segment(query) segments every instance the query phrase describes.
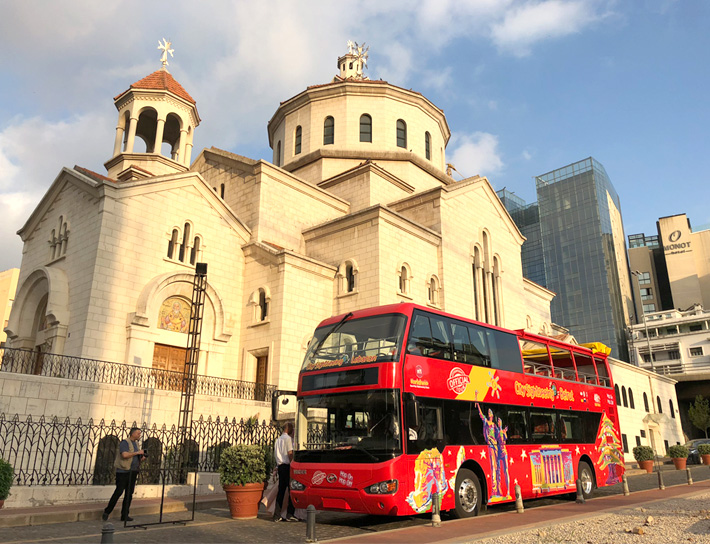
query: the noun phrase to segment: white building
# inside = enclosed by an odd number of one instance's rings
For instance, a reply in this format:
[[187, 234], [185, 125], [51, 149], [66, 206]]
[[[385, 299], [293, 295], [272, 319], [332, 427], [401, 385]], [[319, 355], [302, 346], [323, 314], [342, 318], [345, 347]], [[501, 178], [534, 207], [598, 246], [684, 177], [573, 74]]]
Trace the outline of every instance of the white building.
[[676, 399], [675, 380], [615, 359], [610, 358], [610, 367], [615, 384], [615, 389], [623, 449], [625, 453], [625, 461], [629, 463], [634, 462], [632, 451], [635, 446], [644, 445], [651, 446], [659, 457], [665, 455], [670, 445], [685, 443]]
[[701, 305], [696, 304], [686, 311], [670, 310], [644, 314], [645, 321], [631, 328], [633, 358], [641, 367], [672, 378], [678, 382], [676, 386], [678, 401], [685, 433], [690, 437], [704, 437], [704, 433], [694, 427], [687, 419], [687, 410], [698, 394], [710, 398], [710, 311], [704, 310]]
[[[523, 237], [484, 176], [455, 181], [446, 171], [445, 148], [451, 134], [444, 113], [420, 93], [362, 77], [362, 58], [353, 51], [338, 59], [339, 74], [329, 83], [313, 86], [280, 104], [267, 127], [274, 162], [250, 159], [214, 148], [204, 149], [191, 164], [193, 134], [201, 122], [194, 99], [164, 68], [135, 83], [114, 99], [118, 113], [116, 135], [90, 135], [107, 141], [106, 176], [78, 167], [62, 169], [19, 233], [25, 243], [16, 300], [7, 328], [9, 346], [38, 353], [31, 370], [42, 375], [45, 352], [154, 369], [183, 370], [194, 263], [207, 262], [207, 299], [198, 374], [262, 385], [295, 388], [305, 348], [315, 326], [325, 317], [352, 309], [410, 300], [508, 328], [549, 334], [551, 292], [522, 277], [521, 261]], [[92, 402], [69, 401], [69, 417], [112, 417], [169, 423], [174, 403], [147, 402], [141, 389], [134, 400], [94, 400], [102, 392], [77, 392]], [[49, 408], [18, 390], [20, 398], [0, 400], [0, 412], [38, 413]], [[229, 415], [267, 414], [267, 404], [258, 400], [230, 407]]]

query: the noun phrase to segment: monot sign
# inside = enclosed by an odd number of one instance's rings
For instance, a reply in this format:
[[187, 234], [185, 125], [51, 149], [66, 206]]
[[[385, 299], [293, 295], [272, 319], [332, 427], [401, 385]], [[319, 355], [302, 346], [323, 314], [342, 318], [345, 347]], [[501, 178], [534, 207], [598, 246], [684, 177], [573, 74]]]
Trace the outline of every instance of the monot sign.
[[683, 253], [690, 250], [691, 242], [680, 242], [682, 234], [680, 230], [672, 231], [668, 237], [669, 244], [663, 246], [664, 252], [674, 254], [679, 253]]

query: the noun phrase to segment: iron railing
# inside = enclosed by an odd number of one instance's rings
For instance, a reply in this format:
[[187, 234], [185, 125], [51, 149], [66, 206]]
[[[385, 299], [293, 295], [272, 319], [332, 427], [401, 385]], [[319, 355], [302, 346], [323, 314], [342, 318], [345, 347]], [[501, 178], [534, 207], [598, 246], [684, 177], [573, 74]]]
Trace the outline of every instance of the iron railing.
[[[19, 485], [107, 485], [115, 482], [114, 462], [120, 441], [127, 437], [133, 424], [100, 421], [97, 425], [90, 419], [86, 424], [79, 419], [74, 421], [31, 417], [21, 420], [18, 415], [8, 419], [0, 412], [0, 456], [14, 466], [14, 484]], [[180, 484], [186, 482], [188, 472], [217, 472], [222, 448], [237, 444], [258, 444], [264, 446], [266, 456], [273, 452], [273, 443], [280, 433], [277, 426], [253, 420], [205, 419], [201, 417], [193, 422], [191, 439], [185, 444], [177, 427], [142, 426], [141, 446], [149, 453], [142, 464], [138, 482], [144, 484]]]
[[[174, 371], [49, 353], [42, 353], [25, 349], [5, 348], [1, 350], [0, 371], [69, 379], [81, 381], [121, 385], [161, 390], [181, 391], [183, 372]], [[276, 390], [275, 385], [243, 381], [202, 375], [196, 375], [196, 394], [220, 397], [263, 401], [268, 402]]]

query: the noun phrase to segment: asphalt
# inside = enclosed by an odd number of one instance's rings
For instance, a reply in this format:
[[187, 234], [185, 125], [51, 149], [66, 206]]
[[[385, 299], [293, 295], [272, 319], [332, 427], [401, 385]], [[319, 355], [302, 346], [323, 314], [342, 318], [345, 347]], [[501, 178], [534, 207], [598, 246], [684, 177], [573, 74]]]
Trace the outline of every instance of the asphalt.
[[[642, 489], [625, 496], [619, 493], [600, 496], [582, 504], [558, 499], [540, 502], [527, 501], [524, 514], [498, 507], [479, 517], [460, 520], [446, 520], [435, 529], [427, 516], [398, 519], [320, 512], [317, 516], [316, 536], [318, 540], [342, 543], [449, 543], [467, 541], [573, 521], [667, 499], [689, 497], [710, 491], [710, 478], [698, 480], [710, 474], [706, 466], [693, 469], [696, 481], [692, 486], [686, 483], [685, 472], [664, 470], [667, 488], [660, 490], [655, 483], [658, 475], [629, 470], [631, 489]], [[116, 542], [306, 542], [306, 523], [272, 523], [267, 513], [262, 511], [257, 519], [240, 521], [230, 519], [225, 497], [221, 495], [196, 497], [194, 520], [192, 516], [192, 497], [165, 499], [163, 520], [167, 524], [149, 526], [146, 530], [127, 528], [118, 520], [119, 504], [108, 524], [100, 521], [103, 503], [27, 508], [5, 508], [0, 511], [0, 542], [16, 544], [34, 542], [101, 542], [101, 530], [111, 527]], [[136, 520], [131, 525], [158, 522], [160, 499], [135, 499], [131, 507], [131, 514]], [[611, 490], [603, 487], [600, 492]]]

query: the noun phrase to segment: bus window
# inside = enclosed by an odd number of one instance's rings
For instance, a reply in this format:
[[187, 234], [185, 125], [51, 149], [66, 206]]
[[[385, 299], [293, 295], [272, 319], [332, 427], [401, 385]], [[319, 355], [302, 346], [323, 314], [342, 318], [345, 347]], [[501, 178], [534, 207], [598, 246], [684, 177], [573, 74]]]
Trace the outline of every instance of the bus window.
[[432, 345], [432, 336], [429, 318], [425, 315], [418, 314], [414, 316], [407, 347], [407, 353], [414, 355], [429, 355]]
[[528, 442], [527, 410], [523, 408], [510, 407], [508, 411], [507, 416], [507, 425], [508, 429], [507, 433], [508, 437], [508, 444], [518, 444]]
[[433, 402], [427, 403], [419, 401], [419, 427], [415, 429], [411, 427], [407, 428], [408, 453], [419, 453], [424, 450], [436, 447], [442, 449], [444, 445], [444, 437], [442, 421], [442, 409], [440, 405], [434, 405]]
[[452, 331], [453, 347], [453, 360], [457, 362], [473, 363], [473, 357], [469, 357], [471, 349], [470, 341], [467, 327], [463, 324], [452, 320], [450, 323]]
[[451, 343], [449, 329], [447, 321], [444, 318], [432, 315], [430, 319], [433, 343], [433, 351], [430, 356], [449, 360], [452, 358], [451, 349]]
[[531, 435], [531, 442], [544, 444], [554, 442], [556, 434], [555, 427], [555, 418], [553, 412], [532, 410], [530, 411]]
[[553, 346], [550, 346], [550, 352], [553, 360], [554, 372], [554, 377], [574, 381], [576, 380], [576, 375], [574, 362], [570, 351], [568, 350]]
[[488, 344], [491, 355], [491, 367], [499, 369], [521, 373], [521, 367], [520, 348], [515, 335], [496, 330], [487, 329]]
[[594, 358], [596, 365], [600, 385], [607, 387], [610, 387], [610, 383], [609, 375], [607, 369], [606, 362], [601, 358], [595, 356]]
[[546, 376], [552, 376], [552, 369], [548, 350], [546, 345], [535, 341], [520, 339], [520, 348], [522, 352], [524, 373]]
[[469, 324], [468, 327], [470, 340], [468, 358], [471, 363], [476, 365], [490, 367], [491, 365], [491, 360], [486, 333], [487, 329], [474, 325]]
[[577, 368], [578, 378], [579, 382], [592, 384], [597, 385], [595, 367], [592, 358], [588, 355], [575, 353], [575, 360]]

